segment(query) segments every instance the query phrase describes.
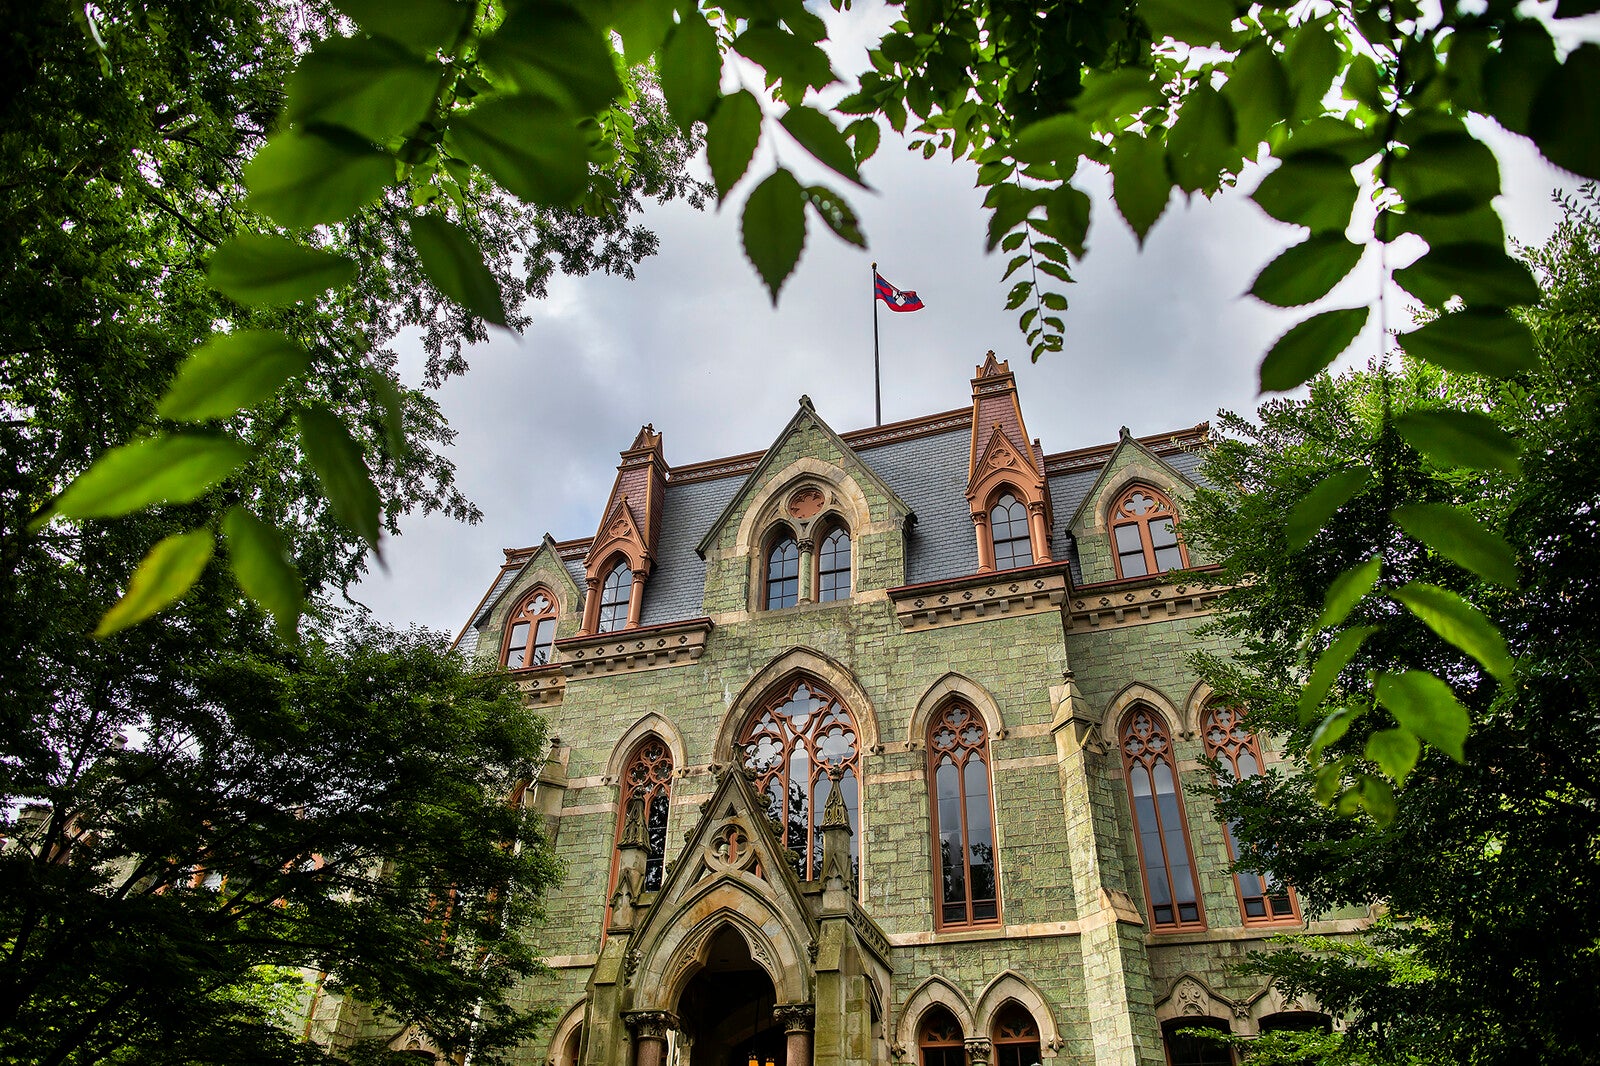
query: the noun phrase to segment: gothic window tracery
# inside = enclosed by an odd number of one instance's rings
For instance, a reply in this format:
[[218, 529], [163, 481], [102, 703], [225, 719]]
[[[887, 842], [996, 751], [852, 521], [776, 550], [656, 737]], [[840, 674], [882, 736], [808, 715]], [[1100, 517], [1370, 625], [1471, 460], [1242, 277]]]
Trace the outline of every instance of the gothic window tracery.
[[1125, 718], [1120, 739], [1152, 929], [1203, 928], [1203, 921], [1177, 777], [1171, 739], [1162, 718], [1148, 706], [1136, 705]]
[[795, 853], [794, 869], [801, 880], [813, 880], [821, 873], [823, 837], [820, 824], [830, 785], [827, 769], [835, 767], [843, 770], [839, 785], [852, 829], [851, 850], [852, 869], [859, 875], [860, 803], [860, 769], [859, 732], [853, 715], [838, 697], [812, 678], [800, 677], [761, 704], [752, 715], [735, 743], [744, 766], [756, 773], [756, 787], [767, 795], [771, 811], [783, 825], [784, 845]]
[[1182, 568], [1187, 565], [1184, 549], [1175, 531], [1176, 513], [1171, 502], [1165, 495], [1145, 485], [1137, 485], [1124, 492], [1111, 511], [1111, 525], [1118, 576], [1124, 578], [1156, 574]]
[[641, 741], [630, 758], [621, 776], [617, 838], [621, 840], [626, 831], [631, 809], [635, 809], [642, 820], [643, 836], [648, 849], [643, 888], [652, 892], [661, 886], [664, 864], [673, 762], [670, 750], [664, 741], [652, 735]]
[[1008, 489], [999, 496], [991, 507], [989, 527], [993, 545], [996, 571], [1031, 565], [1034, 561], [1026, 506]]
[[851, 596], [851, 543], [849, 531], [843, 525], [837, 525], [822, 539], [817, 560], [817, 602], [826, 602], [847, 599]]
[[933, 1006], [923, 1015], [918, 1030], [918, 1046], [920, 1066], [967, 1066], [963, 1034], [958, 1021], [948, 1009], [941, 1006]]
[[[1243, 724], [1243, 710], [1225, 705], [1208, 705], [1202, 720], [1202, 735], [1208, 757], [1217, 760], [1226, 779], [1244, 780], [1258, 775], [1263, 764], [1256, 736]], [[1291, 920], [1298, 921], [1299, 915], [1292, 890], [1268, 873], [1239, 870], [1233, 874], [1244, 920], [1248, 924]], [[1232, 822], [1223, 824], [1230, 860], [1236, 860], [1238, 851]]]
[[510, 616], [502, 661], [508, 669], [543, 666], [549, 663], [556, 631], [559, 606], [549, 591], [541, 587], [533, 591]]
[[1033, 1016], [1019, 1003], [1010, 1000], [999, 1012], [994, 1023], [992, 1038], [993, 1066], [1035, 1066], [1042, 1061], [1039, 1030]]
[[942, 928], [987, 924], [998, 921], [998, 901], [987, 729], [980, 715], [968, 704], [953, 701], [932, 719], [927, 736], [928, 765], [938, 894], [938, 923]]
[[597, 632], [604, 633], [620, 630], [627, 624], [628, 619], [633, 580], [633, 571], [626, 561], [619, 561], [608, 573], [602, 588], [597, 627]]

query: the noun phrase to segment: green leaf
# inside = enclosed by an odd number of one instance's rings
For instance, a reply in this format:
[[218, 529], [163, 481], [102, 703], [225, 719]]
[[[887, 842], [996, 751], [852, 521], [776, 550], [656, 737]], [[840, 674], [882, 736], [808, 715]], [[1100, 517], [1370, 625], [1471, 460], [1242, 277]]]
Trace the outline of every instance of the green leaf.
[[766, 283], [775, 306], [783, 282], [793, 272], [805, 243], [805, 196], [803, 190], [790, 171], [780, 167], [752, 192], [744, 207], [741, 223], [743, 245], [747, 257]]
[[1338, 471], [1323, 478], [1297, 502], [1286, 519], [1286, 534], [1290, 550], [1297, 551], [1307, 546], [1331, 516], [1371, 482], [1371, 471], [1366, 465]]
[[249, 192], [246, 204], [287, 228], [296, 229], [340, 222], [378, 198], [395, 177], [393, 158], [350, 135], [288, 131], [274, 135], [242, 170]]
[[819, 184], [804, 188], [806, 199], [828, 227], [841, 239], [858, 247], [866, 248], [866, 240], [860, 228], [857, 216], [847, 202], [835, 192]]
[[1167, 169], [1165, 152], [1161, 144], [1154, 140], [1130, 135], [1119, 139], [1111, 164], [1114, 196], [1118, 210], [1133, 231], [1141, 247], [1146, 235], [1165, 210], [1173, 185]]
[[1349, 664], [1367, 638], [1378, 631], [1378, 627], [1362, 626], [1343, 630], [1319, 656], [1298, 701], [1298, 717], [1301, 724], [1308, 724], [1316, 717], [1318, 708], [1336, 681], [1339, 675]]
[[613, 8], [611, 26], [622, 37], [625, 58], [630, 66], [642, 64], [656, 54], [673, 25], [674, 4], [669, 0], [637, 0], [631, 3], [617, 5]]
[[1359, 189], [1351, 173], [1351, 166], [1337, 153], [1317, 150], [1304, 152], [1290, 157], [1261, 181], [1251, 198], [1268, 214], [1281, 221], [1308, 227], [1315, 233], [1344, 230], [1348, 225]]
[[1235, 129], [1231, 106], [1226, 98], [1207, 84], [1201, 84], [1190, 93], [1167, 138], [1168, 158], [1172, 173], [1179, 187], [1188, 192], [1202, 191], [1209, 195], [1219, 189], [1221, 174], [1237, 168], [1240, 158], [1234, 147]]
[[292, 640], [303, 605], [303, 587], [300, 575], [289, 556], [283, 539], [275, 529], [243, 507], [234, 505], [225, 513], [222, 523], [232, 569], [241, 590], [273, 615], [283, 638]]
[[1138, 11], [1156, 39], [1167, 36], [1181, 42], [1202, 47], [1217, 44], [1229, 47], [1235, 35], [1231, 25], [1236, 13], [1231, 0], [1138, 0]]
[[1083, 118], [1073, 114], [1062, 114], [1029, 124], [1014, 137], [1007, 154], [1012, 158], [1027, 163], [1054, 163], [1066, 165], [1097, 147]]
[[1365, 747], [1365, 757], [1375, 763], [1399, 785], [1403, 785], [1418, 760], [1420, 753], [1420, 743], [1415, 734], [1403, 729], [1385, 729], [1374, 733], [1369, 737]]
[[191, 503], [235, 471], [253, 455], [250, 448], [236, 440], [218, 435], [184, 433], [140, 439], [106, 452], [64, 490], [51, 508], [31, 525], [36, 528], [52, 515], [79, 518], [111, 517], [126, 514], [159, 503]]
[[1451, 561], [1488, 580], [1514, 590], [1521, 585], [1515, 552], [1505, 539], [1485, 526], [1469, 511], [1462, 507], [1439, 503], [1418, 503], [1396, 507], [1392, 513], [1395, 520], [1406, 533]]
[[840, 175], [865, 188], [855, 163], [853, 152], [844, 136], [825, 115], [814, 109], [803, 106], [796, 106], [789, 109], [779, 120], [784, 129], [814, 157]]
[[335, 5], [368, 33], [388, 37], [419, 51], [431, 54], [448, 47], [456, 35], [466, 26], [474, 11], [474, 6], [450, 0], [335, 0]]
[[1391, 166], [1391, 181], [1404, 198], [1410, 211], [1439, 214], [1458, 213], [1486, 205], [1500, 190], [1499, 168], [1492, 152], [1487, 145], [1461, 130], [1444, 130], [1419, 137], [1404, 154], [1396, 157]]
[[356, 275], [356, 262], [345, 256], [313, 248], [285, 238], [241, 231], [219, 247], [208, 264], [208, 279], [212, 287], [237, 302], [249, 306], [281, 306], [316, 298], [328, 289], [348, 284]]
[[1442, 466], [1475, 469], [1497, 469], [1515, 474], [1521, 469], [1518, 457], [1520, 445], [1491, 418], [1480, 413], [1448, 410], [1413, 410], [1395, 418], [1395, 427], [1400, 436], [1429, 459]]
[[[1501, 35], [1499, 51], [1489, 54], [1483, 69], [1484, 91], [1490, 113], [1510, 131], [1525, 134], [1530, 132], [1536, 96], [1557, 68], [1554, 44], [1548, 31], [1540, 22], [1532, 19], [1516, 19], [1510, 21]], [[1565, 106], [1558, 109], [1557, 115], [1567, 114]]]
[[1351, 60], [1345, 72], [1343, 90], [1345, 97], [1359, 103], [1380, 114], [1386, 112], [1387, 106], [1382, 93], [1382, 80], [1377, 64], [1369, 55], [1359, 54]]
[[1532, 335], [1527, 326], [1498, 309], [1470, 308], [1444, 315], [1398, 338], [1401, 345], [1412, 356], [1453, 371], [1479, 373], [1495, 377], [1510, 377], [1535, 367], [1537, 362]]
[[429, 280], [445, 295], [463, 307], [487, 321], [505, 327], [507, 323], [499, 282], [486, 265], [476, 242], [460, 227], [435, 213], [414, 218], [410, 223], [410, 238]]
[[1359, 601], [1374, 589], [1381, 573], [1381, 558], [1375, 555], [1365, 561], [1347, 569], [1335, 578], [1325, 594], [1323, 612], [1313, 626], [1313, 632], [1342, 624]]
[[1349, 760], [1347, 756], [1317, 768], [1314, 779], [1314, 795], [1318, 803], [1327, 806], [1333, 803], [1342, 783], [1342, 778]]
[[370, 367], [364, 373], [377, 399], [384, 433], [384, 441], [390, 455], [398, 457], [405, 454], [407, 444], [404, 433], [404, 399], [394, 380], [378, 369]]
[[1470, 728], [1470, 716], [1446, 683], [1429, 673], [1412, 670], [1399, 673], [1386, 672], [1378, 675], [1374, 684], [1374, 693], [1379, 703], [1389, 710], [1401, 726], [1457, 761], [1464, 762], [1464, 743]]
[[1530, 134], [1542, 153], [1553, 163], [1585, 178], [1600, 179], [1600, 146], [1593, 132], [1600, 127], [1600, 45], [1590, 42], [1579, 45], [1543, 83], [1530, 113]]
[[288, 379], [307, 370], [310, 360], [302, 346], [279, 333], [266, 330], [244, 330], [229, 334], [215, 334], [180, 365], [175, 380], [158, 407], [158, 416], [175, 421], [197, 421], [229, 417], [272, 396]]
[[1458, 295], [1469, 305], [1484, 304], [1501, 307], [1538, 303], [1540, 290], [1527, 265], [1511, 258], [1499, 245], [1476, 242], [1460, 242], [1436, 246], [1410, 266], [1394, 272], [1394, 281], [1429, 306], [1440, 307]]
[[1297, 324], [1280, 337], [1265, 357], [1260, 369], [1260, 383], [1262, 391], [1285, 391], [1303, 384], [1329, 365], [1348, 348], [1362, 330], [1369, 316], [1369, 307], [1327, 310]]
[[1135, 119], [1146, 107], [1159, 106], [1165, 101], [1160, 89], [1147, 71], [1132, 67], [1126, 67], [1110, 72], [1092, 72], [1084, 77], [1082, 92], [1072, 102], [1073, 109], [1087, 121]]
[[1308, 751], [1308, 758], [1315, 761], [1326, 748], [1334, 744], [1347, 733], [1351, 725], [1365, 713], [1365, 707], [1346, 707], [1338, 710], [1324, 718], [1312, 735]]
[[853, 154], [858, 165], [874, 155], [879, 147], [881, 136], [881, 130], [875, 118], [867, 117], [855, 120], [845, 127], [845, 133], [851, 139]]
[[337, 416], [324, 407], [309, 407], [296, 415], [296, 425], [304, 451], [316, 473], [334, 513], [345, 526], [375, 548], [380, 531], [380, 497], [365, 464], [360, 447]]
[[1223, 91], [1232, 106], [1235, 122], [1237, 146], [1252, 157], [1260, 142], [1265, 139], [1270, 128], [1287, 117], [1292, 105], [1292, 92], [1281, 62], [1269, 41], [1259, 41], [1246, 48], [1235, 61]]
[[144, 557], [130, 579], [127, 591], [102, 617], [95, 631], [95, 637], [103, 638], [145, 620], [181, 598], [197, 581], [214, 551], [214, 536], [204, 529], [169, 536], [157, 543]]
[[487, 67], [506, 76], [525, 93], [549, 97], [577, 115], [592, 115], [606, 108], [624, 92], [615, 70], [613, 50], [607, 39], [570, 6], [546, 0], [516, 0], [500, 27], [480, 44], [479, 57]]
[[1324, 109], [1323, 102], [1341, 65], [1341, 55], [1339, 46], [1326, 24], [1320, 21], [1304, 23], [1293, 32], [1284, 55], [1283, 63], [1288, 76], [1293, 98], [1292, 115], [1298, 118], [1308, 118], [1321, 114]]
[[724, 198], [746, 171], [758, 145], [761, 133], [762, 114], [759, 102], [745, 89], [719, 100], [708, 124], [705, 141], [707, 157], [719, 198]]
[[992, 188], [986, 200], [986, 205], [994, 209], [989, 221], [986, 251], [992, 251], [1005, 235], [1022, 223], [1039, 203], [1043, 194], [1040, 190], [1026, 189], [1012, 183], [1005, 183]]
[[570, 206], [588, 185], [588, 142], [571, 117], [546, 100], [526, 95], [494, 99], [454, 117], [451, 134], [463, 157], [487, 171], [501, 186], [525, 202], [554, 206]]
[[1464, 598], [1449, 590], [1421, 582], [1412, 582], [1391, 591], [1390, 595], [1443, 638], [1477, 660], [1500, 682], [1509, 685], [1513, 682], [1514, 664], [1502, 635], [1490, 619]]
[[825, 52], [815, 44], [773, 27], [757, 26], [746, 30], [733, 41], [735, 51], [763, 67], [770, 77], [781, 80], [787, 85], [820, 89], [837, 81]]
[[718, 51], [715, 32], [697, 8], [691, 6], [683, 15], [683, 21], [672, 28], [658, 58], [659, 77], [669, 110], [681, 128], [687, 130], [693, 123], [706, 117], [717, 95], [721, 69], [721, 58]]
[[343, 127], [373, 141], [384, 143], [412, 129], [425, 118], [445, 70], [436, 62], [423, 61], [401, 45], [383, 38], [352, 38], [332, 37], [320, 43], [300, 61], [288, 79], [284, 113], [303, 129], [311, 122]]
[[1281, 307], [1304, 305], [1323, 298], [1356, 267], [1365, 249], [1346, 240], [1342, 233], [1336, 231], [1312, 235], [1305, 241], [1286, 250], [1260, 272], [1251, 286], [1250, 294], [1266, 303]]
[[1392, 786], [1385, 779], [1363, 774], [1360, 780], [1355, 794], [1355, 798], [1381, 830], [1392, 824], [1398, 810]]
[[1085, 255], [1087, 231], [1089, 227], [1091, 202], [1087, 194], [1070, 185], [1063, 184], [1047, 195], [1046, 202], [1047, 217], [1052, 231], [1066, 248], [1075, 256], [1081, 259]]

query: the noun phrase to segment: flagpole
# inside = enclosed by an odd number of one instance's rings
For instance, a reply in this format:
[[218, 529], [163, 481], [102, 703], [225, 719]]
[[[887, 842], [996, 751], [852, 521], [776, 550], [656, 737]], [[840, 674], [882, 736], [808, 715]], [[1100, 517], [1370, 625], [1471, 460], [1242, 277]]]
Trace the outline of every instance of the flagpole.
[[880, 427], [882, 423], [881, 404], [881, 385], [878, 324], [877, 265], [875, 261], [872, 265], [873, 279], [873, 294], [872, 298], [873, 310], [874, 340], [874, 376], [876, 425]]

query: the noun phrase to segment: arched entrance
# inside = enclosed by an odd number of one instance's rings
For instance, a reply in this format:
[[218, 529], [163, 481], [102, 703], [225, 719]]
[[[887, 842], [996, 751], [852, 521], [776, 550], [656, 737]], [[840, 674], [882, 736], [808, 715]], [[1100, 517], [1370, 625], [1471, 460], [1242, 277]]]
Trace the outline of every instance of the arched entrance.
[[680, 1023], [679, 1066], [784, 1066], [787, 1054], [784, 1026], [774, 1015], [776, 992], [767, 972], [753, 960], [744, 937], [729, 924], [715, 932], [708, 945], [705, 963], [684, 988], [676, 1012]]

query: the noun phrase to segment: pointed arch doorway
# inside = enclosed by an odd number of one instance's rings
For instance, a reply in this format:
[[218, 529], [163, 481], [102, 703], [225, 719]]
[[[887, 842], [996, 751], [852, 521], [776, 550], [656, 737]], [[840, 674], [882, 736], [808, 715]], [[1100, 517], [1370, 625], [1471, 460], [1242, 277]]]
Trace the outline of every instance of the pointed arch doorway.
[[745, 938], [731, 925], [724, 925], [709, 941], [705, 965], [690, 979], [680, 996], [677, 1013], [681, 1028], [678, 1066], [784, 1066], [787, 1060], [787, 1042], [782, 1021], [775, 1016], [776, 992], [767, 972], [753, 960]]

